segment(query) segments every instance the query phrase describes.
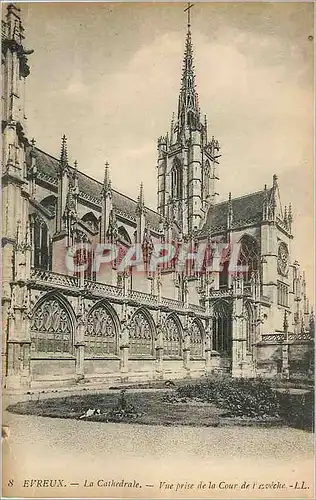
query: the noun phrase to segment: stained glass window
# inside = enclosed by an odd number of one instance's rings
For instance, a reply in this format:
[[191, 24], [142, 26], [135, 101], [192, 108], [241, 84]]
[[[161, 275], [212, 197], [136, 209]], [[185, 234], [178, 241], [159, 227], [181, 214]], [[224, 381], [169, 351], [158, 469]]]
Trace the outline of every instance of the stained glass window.
[[163, 341], [164, 355], [167, 356], [177, 356], [175, 357], [181, 356], [181, 336], [180, 332], [179, 327], [174, 318], [170, 316], [165, 323], [163, 335]]
[[133, 316], [130, 324], [129, 335], [129, 340], [130, 344], [129, 353], [131, 355], [136, 355], [140, 354], [145, 355], [153, 355], [153, 338], [151, 326], [149, 321], [145, 315], [140, 311]]
[[240, 243], [241, 244], [238, 261], [238, 266], [244, 266], [243, 276], [246, 283], [249, 283], [253, 271], [259, 271], [259, 250], [257, 241], [253, 238], [246, 235], [241, 238]]
[[87, 320], [87, 327], [85, 333], [85, 355], [95, 356], [110, 355], [117, 354], [117, 334], [115, 324], [112, 317], [105, 306], [103, 304], [96, 307], [89, 313]]
[[201, 329], [197, 323], [193, 321], [193, 323], [190, 330], [190, 355], [193, 357], [202, 357], [204, 353], [203, 344], [203, 337]]
[[213, 350], [231, 355], [232, 333], [232, 324], [231, 309], [226, 302], [222, 301], [217, 303], [214, 308], [213, 325]]
[[72, 353], [72, 328], [71, 319], [64, 305], [59, 300], [54, 297], [48, 298], [37, 307], [35, 309], [31, 323], [31, 329], [32, 349], [37, 352], [58, 353]]

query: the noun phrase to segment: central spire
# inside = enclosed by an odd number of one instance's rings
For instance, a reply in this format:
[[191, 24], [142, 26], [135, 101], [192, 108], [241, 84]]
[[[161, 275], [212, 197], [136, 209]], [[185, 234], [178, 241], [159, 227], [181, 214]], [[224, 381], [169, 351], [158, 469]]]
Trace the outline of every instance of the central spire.
[[193, 49], [191, 35], [191, 27], [190, 10], [193, 6], [193, 4], [188, 4], [188, 7], [184, 10], [188, 12], [187, 34], [186, 36], [181, 83], [180, 93], [178, 107], [178, 119], [179, 129], [182, 130], [187, 126], [193, 129], [197, 128], [199, 121], [199, 112], [198, 95], [196, 91], [195, 78], [193, 59]]
[[177, 115], [172, 117], [170, 130], [170, 134], [160, 137], [158, 141], [158, 211], [162, 218], [169, 219], [172, 213], [171, 224], [175, 224], [178, 231], [187, 236], [202, 228], [210, 207], [215, 197], [215, 182], [217, 178], [218, 151], [219, 145], [213, 137], [211, 142], [208, 141], [208, 127], [206, 117], [201, 122], [198, 94], [196, 90], [190, 15], [192, 3], [184, 10], [187, 14], [187, 30], [185, 41], [183, 65]]

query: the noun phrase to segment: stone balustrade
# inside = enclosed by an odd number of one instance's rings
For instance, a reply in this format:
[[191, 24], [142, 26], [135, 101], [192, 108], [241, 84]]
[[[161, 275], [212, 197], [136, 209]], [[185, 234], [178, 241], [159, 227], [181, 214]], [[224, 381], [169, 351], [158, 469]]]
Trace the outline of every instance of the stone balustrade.
[[265, 343], [273, 343], [294, 342], [308, 342], [312, 340], [312, 339], [308, 332], [304, 332], [300, 333], [289, 333], [287, 336], [283, 333], [274, 333], [262, 334], [262, 342]]
[[163, 297], [162, 296], [161, 303], [164, 306], [166, 306], [171, 309], [178, 310], [184, 310], [185, 308], [185, 304], [182, 302], [175, 299], [174, 299]]
[[309, 342], [313, 340], [313, 339], [309, 333], [305, 333], [303, 332], [301, 333], [289, 333], [288, 336], [288, 341], [292, 342], [299, 341]]
[[189, 304], [189, 309], [195, 312], [198, 312], [205, 313], [205, 307], [201, 306], [202, 305], [193, 304]]
[[[198, 314], [205, 314], [205, 308], [196, 304], [190, 304], [186, 307], [185, 303], [171, 298], [161, 297], [160, 303], [157, 295], [150, 294], [136, 290], [128, 290], [125, 297], [123, 287], [114, 286], [109, 284], [97, 282], [89, 280], [84, 280], [84, 291], [89, 294], [96, 297], [101, 298], [117, 299], [121, 300], [125, 299], [133, 301], [140, 305], [160, 307], [159, 306], [170, 308], [169, 310], [194, 312]], [[80, 282], [78, 277], [66, 275], [38, 269], [33, 269], [31, 273], [30, 282], [42, 288], [46, 287], [60, 289], [71, 289], [77, 292], [80, 290]]]
[[31, 272], [31, 281], [34, 281], [39, 284], [53, 286], [60, 288], [79, 288], [79, 281], [78, 277], [46, 271], [39, 269], [33, 269]]
[[148, 294], [140, 291], [134, 290], [129, 290], [128, 293], [128, 297], [136, 301], [141, 303], [148, 304], [157, 305], [158, 301], [158, 297], [155, 295]]
[[233, 293], [232, 289], [222, 288], [224, 289], [212, 290], [210, 292], [210, 298], [218, 298], [231, 297]]
[[280, 343], [284, 341], [284, 334], [282, 333], [270, 333], [266, 334], [262, 334], [262, 342], [265, 343]]
[[122, 288], [107, 284], [88, 280], [85, 280], [85, 290], [92, 293], [94, 295], [100, 296], [103, 297], [122, 297], [123, 295], [123, 290]]

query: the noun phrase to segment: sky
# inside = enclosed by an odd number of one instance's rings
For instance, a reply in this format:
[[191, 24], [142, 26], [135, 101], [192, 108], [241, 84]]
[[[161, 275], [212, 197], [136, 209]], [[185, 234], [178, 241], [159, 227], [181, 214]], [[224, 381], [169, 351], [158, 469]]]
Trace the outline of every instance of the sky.
[[[134, 198], [138, 195], [140, 181], [144, 182], [146, 205], [156, 209], [156, 184], [157, 138], [169, 131], [172, 112], [177, 110], [186, 27], [185, 4], [179, 3], [88, 3], [20, 3], [26, 30], [26, 46], [35, 50], [29, 58], [31, 72], [27, 82], [27, 97], [28, 137], [35, 137], [38, 147], [59, 157], [61, 135], [67, 135], [70, 162], [77, 160], [79, 169], [102, 181], [105, 161], [109, 161], [113, 187]], [[292, 259], [298, 258], [309, 277], [309, 292], [312, 297], [314, 252], [313, 203], [313, 126], [314, 112], [313, 89], [313, 3], [230, 3], [196, 3], [191, 10], [191, 19], [197, 89], [202, 113], [207, 115], [210, 135], [214, 135], [221, 144], [220, 180], [218, 186], [219, 200], [227, 199], [229, 190], [235, 196], [262, 189], [265, 184], [271, 185], [274, 172], [278, 175], [282, 203], [293, 205], [295, 237], [292, 248]]]

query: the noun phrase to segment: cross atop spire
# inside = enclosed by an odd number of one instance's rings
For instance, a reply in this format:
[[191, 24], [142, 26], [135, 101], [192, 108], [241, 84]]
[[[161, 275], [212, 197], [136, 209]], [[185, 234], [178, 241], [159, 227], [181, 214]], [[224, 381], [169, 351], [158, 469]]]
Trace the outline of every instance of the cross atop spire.
[[191, 23], [191, 14], [190, 10], [194, 5], [189, 2], [187, 8], [183, 10], [185, 11], [183, 12], [187, 12], [187, 22], [188, 32], [190, 31]]

